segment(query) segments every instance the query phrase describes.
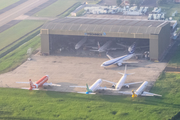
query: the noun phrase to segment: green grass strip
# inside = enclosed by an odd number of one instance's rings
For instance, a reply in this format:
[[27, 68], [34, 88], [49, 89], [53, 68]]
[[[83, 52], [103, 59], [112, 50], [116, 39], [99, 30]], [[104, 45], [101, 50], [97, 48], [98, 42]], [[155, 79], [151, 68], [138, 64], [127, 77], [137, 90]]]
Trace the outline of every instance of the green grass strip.
[[[33, 36], [38, 34], [38, 32], [35, 32], [35, 33], [25, 39], [24, 40], [24, 41], [19, 43], [16, 47], [21, 44], [24, 44], [20, 46], [16, 49], [6, 55], [0, 59], [0, 73], [4, 73], [10, 71], [14, 69], [20, 65], [25, 61], [26, 61], [28, 56], [27, 55], [27, 51], [29, 48], [33, 48], [31, 49], [36, 50], [39, 46], [40, 48], [40, 36], [36, 36], [36, 37]], [[29, 41], [25, 43], [24, 43], [25, 41]], [[33, 39], [30, 39], [31, 38]]]

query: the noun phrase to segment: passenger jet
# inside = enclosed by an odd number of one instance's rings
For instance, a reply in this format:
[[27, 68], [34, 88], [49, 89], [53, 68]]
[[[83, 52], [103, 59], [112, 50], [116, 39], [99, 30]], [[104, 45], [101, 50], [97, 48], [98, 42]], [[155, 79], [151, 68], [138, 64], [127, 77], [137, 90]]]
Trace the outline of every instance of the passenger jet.
[[118, 93], [121, 93], [125, 95], [132, 95], [132, 97], [145, 96], [160, 96], [161, 98], [162, 95], [152, 93], [148, 92], [146, 92], [144, 91], [148, 84], [148, 82], [146, 81], [142, 83], [142, 84], [136, 91], [132, 90], [132, 92], [125, 91], [121, 91]]
[[118, 64], [116, 65], [120, 66], [125, 63], [129, 63], [124, 61], [128, 60], [134, 56], [135, 47], [136, 43], [132, 43], [134, 44], [128, 48], [129, 54], [115, 58], [111, 57], [110, 55], [106, 54], [107, 56], [110, 60], [106, 61], [101, 64], [102, 67], [111, 66], [109, 65]]
[[85, 36], [83, 39], [78, 42], [75, 46], [75, 48], [76, 50], [80, 48], [87, 40], [87, 38]]
[[[112, 84], [112, 88], [113, 87], [116, 89], [111, 89], [111, 88], [108, 90], [118, 90], [119, 91], [122, 87], [126, 87], [129, 88], [129, 85], [137, 84], [138, 83], [143, 83], [141, 82], [127, 83], [125, 83], [125, 81], [128, 75], [131, 75], [135, 73], [133, 73], [127, 74], [126, 72], [127, 66], [126, 64], [125, 68], [124, 73], [118, 72], [118, 73], [123, 75], [121, 78], [118, 83], [115, 83], [107, 80], [103, 80], [103, 81], [108, 82]], [[107, 87], [107, 89], [108, 89], [108, 88]]]
[[102, 79], [98, 79], [92, 86], [88, 86], [86, 83], [86, 86], [69, 86], [72, 87], [77, 87], [82, 88], [86, 88], [86, 92], [79, 92], [77, 93], [88, 94], [96, 94], [94, 92], [97, 90], [103, 90], [107, 88], [105, 87], [100, 87], [100, 86], [102, 83]]
[[15, 82], [18, 83], [25, 83], [30, 84], [30, 88], [21, 88], [23, 89], [36, 90], [40, 90], [38, 88], [46, 86], [62, 86], [58, 84], [47, 83], [47, 82], [49, 78], [49, 76], [47, 75], [41, 78], [41, 79], [34, 83], [30, 80], [32, 79], [29, 79], [29, 82]]

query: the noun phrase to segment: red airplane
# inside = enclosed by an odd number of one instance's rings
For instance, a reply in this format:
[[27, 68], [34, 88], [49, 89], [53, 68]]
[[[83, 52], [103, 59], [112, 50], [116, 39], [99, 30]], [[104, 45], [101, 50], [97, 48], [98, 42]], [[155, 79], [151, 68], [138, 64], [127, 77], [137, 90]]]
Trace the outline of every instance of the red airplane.
[[29, 82], [15, 82], [18, 83], [29, 83], [30, 84], [30, 88], [21, 88], [23, 89], [36, 90], [38, 90], [38, 88], [46, 86], [62, 86], [58, 84], [47, 83], [47, 82], [49, 78], [49, 76], [47, 75], [41, 78], [41, 79], [34, 83], [30, 80], [32, 79], [29, 79]]

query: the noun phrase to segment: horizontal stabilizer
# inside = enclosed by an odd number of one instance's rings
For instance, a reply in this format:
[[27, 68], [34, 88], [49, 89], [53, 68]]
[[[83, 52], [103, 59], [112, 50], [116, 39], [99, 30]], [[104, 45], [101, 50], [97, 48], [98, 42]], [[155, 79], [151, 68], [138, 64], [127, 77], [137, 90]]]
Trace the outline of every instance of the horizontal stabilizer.
[[143, 96], [157, 96], [162, 97], [162, 95], [160, 95], [148, 92], [144, 92], [140, 95]]

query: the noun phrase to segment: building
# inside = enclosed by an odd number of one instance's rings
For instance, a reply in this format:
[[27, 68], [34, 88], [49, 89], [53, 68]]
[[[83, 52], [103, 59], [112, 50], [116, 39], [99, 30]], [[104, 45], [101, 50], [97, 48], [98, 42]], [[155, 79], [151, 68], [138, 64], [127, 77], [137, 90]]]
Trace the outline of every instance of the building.
[[[41, 30], [41, 52], [44, 54], [51, 54], [53, 48], [56, 43], [63, 36], [81, 37], [95, 37], [105, 39], [111, 40], [115, 39], [122, 38], [128, 41], [129, 40], [134, 41], [139, 40], [148, 41], [149, 43], [150, 59], [153, 60], [160, 60], [164, 55], [170, 43], [170, 23], [166, 21], [162, 21], [140, 20], [131, 20], [109, 19], [104, 19], [82, 18], [61, 18], [63, 19], [58, 19], [44, 24]], [[67, 39], [63, 39], [64, 41]]]

